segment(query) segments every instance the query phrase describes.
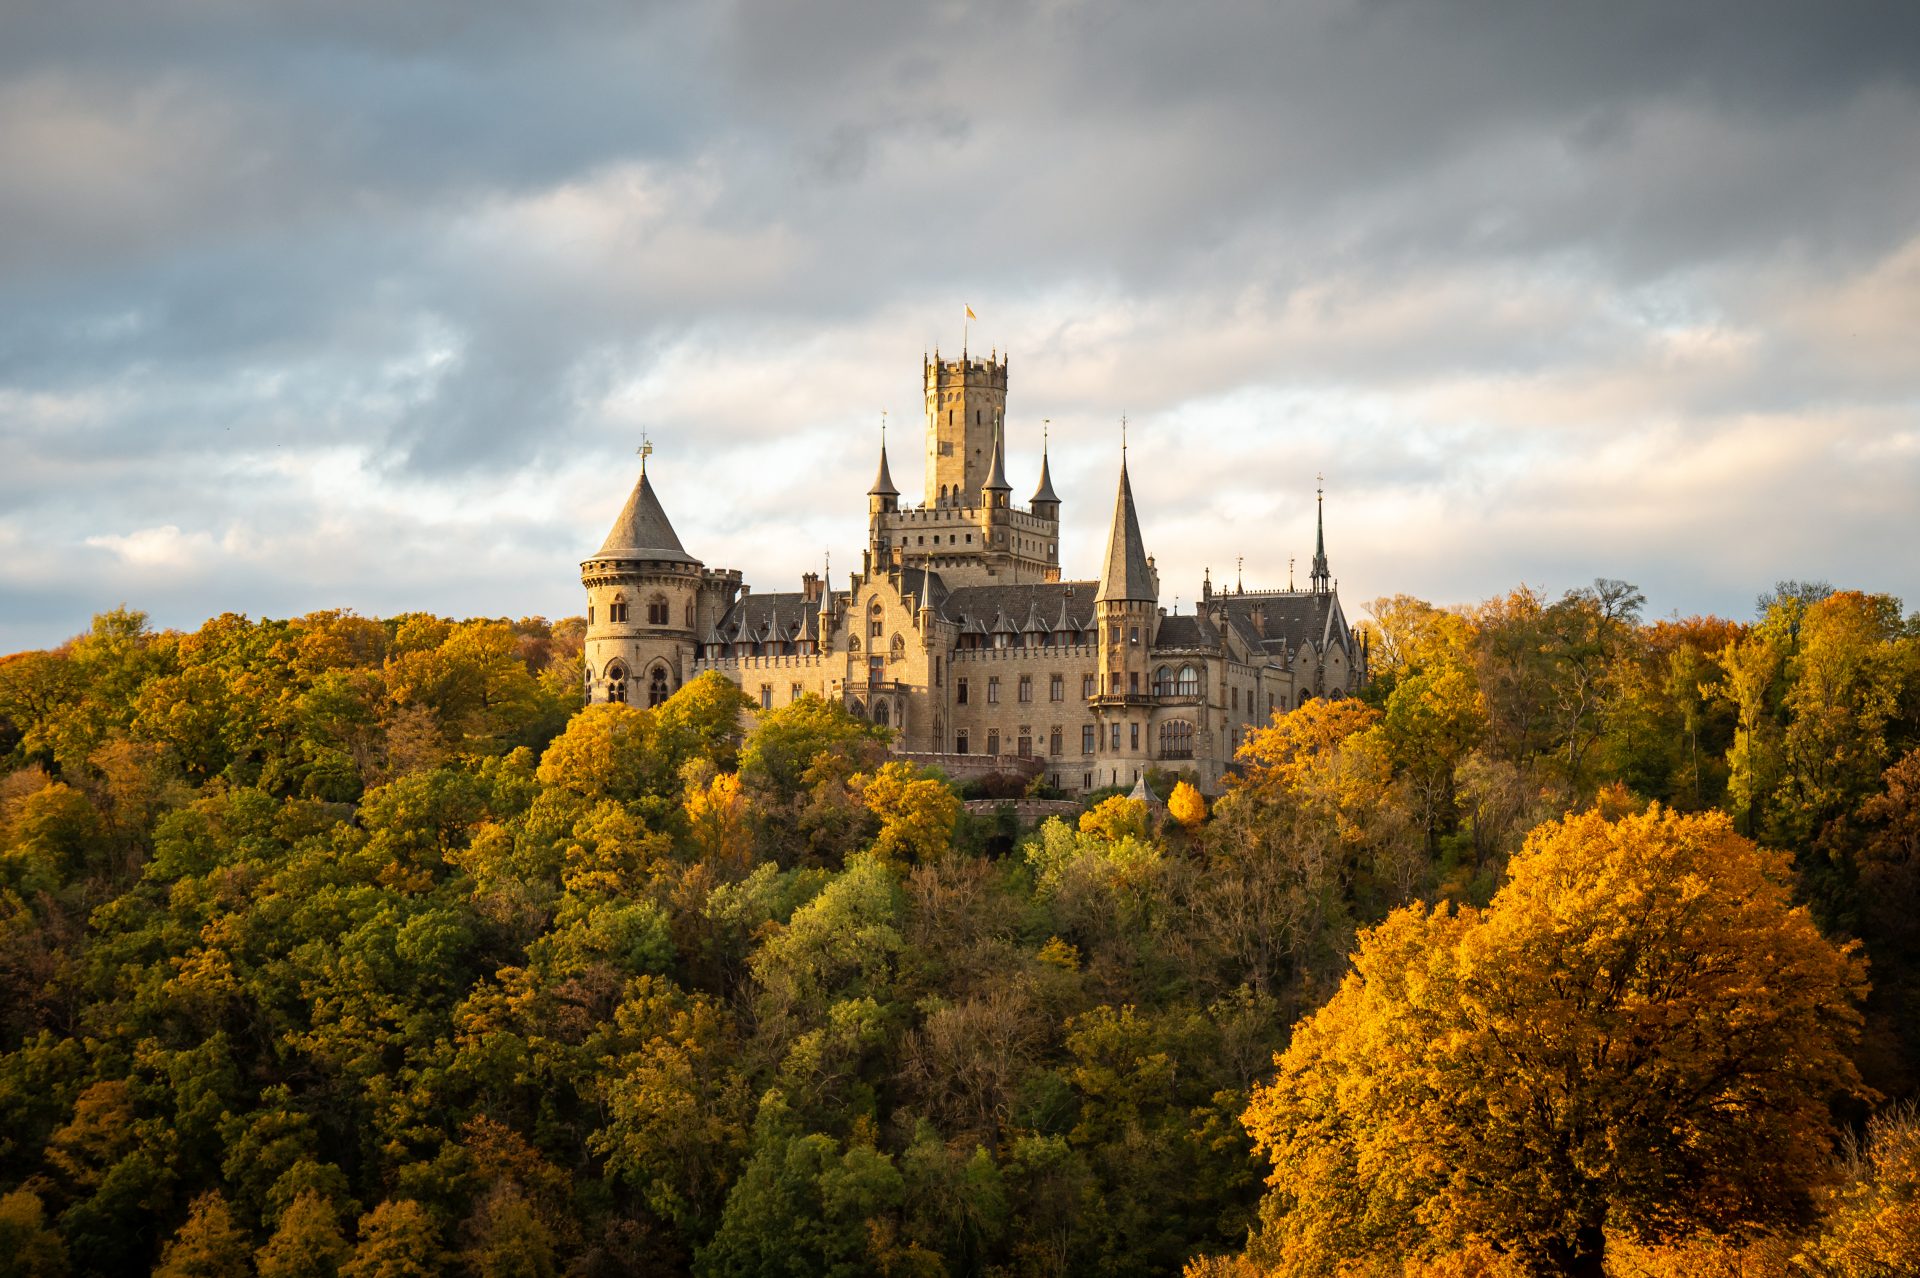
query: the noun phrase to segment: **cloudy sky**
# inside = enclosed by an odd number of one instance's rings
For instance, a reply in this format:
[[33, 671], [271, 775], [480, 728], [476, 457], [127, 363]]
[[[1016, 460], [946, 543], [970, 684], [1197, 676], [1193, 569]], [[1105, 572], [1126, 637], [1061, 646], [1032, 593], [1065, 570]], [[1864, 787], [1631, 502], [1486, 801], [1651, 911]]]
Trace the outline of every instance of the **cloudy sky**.
[[893, 414], [895, 478], [918, 491], [921, 354], [960, 346], [962, 305], [976, 310], [972, 346], [1012, 352], [1008, 459], [1019, 497], [1036, 478], [1042, 418], [1050, 418], [1069, 573], [1094, 571], [1111, 505], [1123, 412], [1146, 533], [1168, 593], [1190, 607], [1203, 570], [1276, 586], [1311, 553], [1314, 474], [1326, 473], [1329, 547], [1345, 596], [1471, 601], [1525, 582], [1556, 593], [1604, 574], [1640, 583], [1654, 612], [1745, 614], [1775, 578], [1813, 578], [1920, 597], [1920, 5], [1753, 1], [1571, 4], [1316, 0], [1251, 3], [476, 3], [472, 0], [0, 0], [0, 651], [55, 643], [123, 600], [179, 628], [224, 610], [279, 617], [325, 607], [508, 616], [578, 612], [577, 561], [596, 547], [629, 487], [642, 431], [662, 498], [692, 553], [780, 590], [831, 551], [838, 581], [859, 554], [882, 409]]

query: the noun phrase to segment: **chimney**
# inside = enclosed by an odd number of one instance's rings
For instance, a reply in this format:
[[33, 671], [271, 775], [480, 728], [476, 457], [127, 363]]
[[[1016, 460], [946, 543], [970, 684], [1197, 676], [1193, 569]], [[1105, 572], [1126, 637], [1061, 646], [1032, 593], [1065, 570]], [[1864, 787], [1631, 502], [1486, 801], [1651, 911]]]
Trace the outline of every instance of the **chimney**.
[[821, 597], [822, 589], [822, 580], [819, 574], [808, 572], [802, 576], [802, 592], [804, 601], [810, 603], [817, 603]]

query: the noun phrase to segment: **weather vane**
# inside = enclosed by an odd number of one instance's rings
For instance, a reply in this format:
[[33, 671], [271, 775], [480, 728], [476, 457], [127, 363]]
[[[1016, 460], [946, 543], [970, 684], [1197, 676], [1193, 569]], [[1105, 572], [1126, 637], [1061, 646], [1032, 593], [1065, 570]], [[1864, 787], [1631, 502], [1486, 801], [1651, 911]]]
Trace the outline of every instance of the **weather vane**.
[[643, 431], [643, 443], [636, 451], [641, 458], [642, 474], [645, 475], [647, 459], [652, 455], [653, 447], [648, 434]]

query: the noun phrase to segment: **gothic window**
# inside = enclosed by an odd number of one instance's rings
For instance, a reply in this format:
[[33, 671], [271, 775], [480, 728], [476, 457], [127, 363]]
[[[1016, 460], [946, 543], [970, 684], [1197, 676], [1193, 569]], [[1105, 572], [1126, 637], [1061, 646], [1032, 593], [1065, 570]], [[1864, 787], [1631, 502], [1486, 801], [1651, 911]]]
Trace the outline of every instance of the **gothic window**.
[[1088, 724], [1082, 726], [1082, 735], [1081, 746], [1083, 755], [1090, 755], [1096, 752], [1096, 725]]
[[1175, 687], [1170, 668], [1164, 665], [1156, 668], [1153, 678], [1153, 693], [1158, 696], [1166, 696], [1173, 695]]
[[1095, 694], [1096, 685], [1095, 681], [1096, 676], [1088, 674], [1083, 676], [1082, 685], [1082, 696], [1083, 700], [1092, 698]]
[[1049, 693], [1050, 701], [1055, 702], [1060, 702], [1064, 700], [1064, 675], [1055, 674], [1050, 677]]
[[627, 619], [627, 604], [623, 597], [617, 597], [609, 606], [609, 622], [624, 623]]
[[670, 624], [668, 603], [664, 595], [656, 595], [647, 602], [647, 624], [651, 626], [665, 626]]
[[987, 704], [999, 704], [999, 676], [989, 676], [987, 687]]
[[955, 752], [963, 755], [969, 753], [969, 734], [967, 729], [957, 729], [955, 736]]
[[692, 629], [695, 622], [695, 609], [693, 603], [688, 603], [685, 609], [685, 624], [688, 629]]
[[773, 689], [771, 684], [761, 684], [760, 689], [760, 701], [762, 710], [770, 710], [773, 705]]
[[627, 673], [623, 664], [616, 659], [608, 665], [605, 673], [607, 684], [607, 701], [611, 703], [624, 703], [626, 699], [626, 681]]
[[1022, 731], [1018, 737], [1017, 753], [1022, 759], [1033, 757], [1033, 741], [1030, 731]]
[[884, 726], [891, 722], [890, 703], [884, 699], [879, 699], [872, 706], [872, 721], [876, 724]]
[[967, 677], [961, 676], [956, 679], [956, 704], [965, 705], [969, 703], [969, 681]]
[[1018, 700], [1022, 703], [1029, 703], [1033, 700], [1032, 678], [1027, 675], [1021, 675], [1019, 679], [1017, 689]]
[[875, 600], [870, 607], [869, 637], [875, 639], [881, 638], [883, 634], [883, 607], [879, 601]]
[[861, 647], [860, 637], [856, 634], [850, 636], [849, 643], [849, 650], [852, 652], [859, 652]]
[[1160, 727], [1160, 745], [1159, 754], [1162, 759], [1189, 759], [1193, 757], [1193, 726], [1190, 722], [1176, 720], [1162, 723]]
[[1299, 694], [1298, 705], [1304, 707], [1310, 698], [1310, 693], [1306, 690], [1302, 690]]
[[892, 637], [890, 645], [890, 660], [898, 662], [905, 658], [905, 643], [903, 638], [897, 634]]
[[986, 753], [991, 756], [997, 756], [1000, 751], [999, 729], [995, 728], [989, 728], [987, 736], [987, 746]]
[[1184, 665], [1180, 670], [1176, 687], [1177, 695], [1186, 696], [1198, 696], [1200, 692], [1200, 681], [1197, 669], [1191, 665]]
[[1051, 729], [1049, 741], [1050, 755], [1059, 756], [1063, 751], [1063, 729], [1056, 725]]
[[665, 666], [655, 666], [651, 674], [648, 691], [648, 706], [659, 706], [670, 697], [669, 677]]

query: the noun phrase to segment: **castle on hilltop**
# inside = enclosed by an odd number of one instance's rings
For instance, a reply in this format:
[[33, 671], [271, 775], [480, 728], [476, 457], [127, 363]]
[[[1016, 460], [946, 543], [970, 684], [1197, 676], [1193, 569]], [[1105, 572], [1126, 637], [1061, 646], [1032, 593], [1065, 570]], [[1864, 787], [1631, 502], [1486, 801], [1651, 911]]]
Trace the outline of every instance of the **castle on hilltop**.
[[902, 505], [882, 439], [878, 474], [868, 494], [869, 535], [861, 569], [841, 591], [820, 574], [806, 573], [798, 592], [753, 594], [736, 569], [708, 568], [684, 550], [644, 469], [602, 547], [581, 565], [588, 596], [585, 655], [588, 700], [658, 703], [705, 670], [723, 673], [766, 709], [815, 693], [893, 730], [897, 751], [954, 756], [1011, 756], [1069, 793], [1135, 783], [1147, 767], [1193, 772], [1204, 788], [1215, 789], [1243, 736], [1280, 710], [1357, 691], [1367, 677], [1367, 647], [1347, 622], [1327, 564], [1322, 507], [1308, 589], [1215, 591], [1208, 579], [1191, 615], [1163, 609], [1155, 560], [1147, 554], [1123, 453], [1109, 539], [1098, 580], [1062, 580], [1059, 551], [1060, 509], [1045, 451], [1037, 488], [1025, 509], [1013, 504], [1004, 461], [1006, 357], [943, 359], [923, 359], [927, 422], [924, 500]]

